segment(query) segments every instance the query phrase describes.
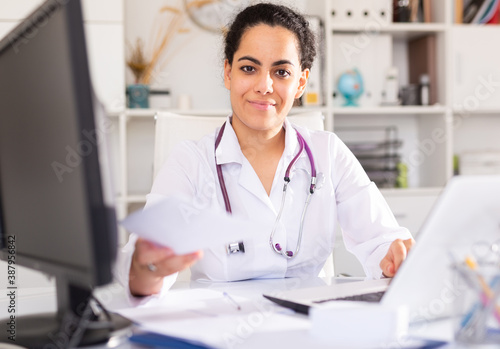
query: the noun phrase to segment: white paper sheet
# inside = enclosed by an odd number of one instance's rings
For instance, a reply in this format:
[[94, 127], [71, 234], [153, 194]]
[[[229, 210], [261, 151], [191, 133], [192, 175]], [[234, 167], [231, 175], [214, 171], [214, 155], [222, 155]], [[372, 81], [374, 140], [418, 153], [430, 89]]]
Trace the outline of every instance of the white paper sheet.
[[243, 241], [251, 236], [262, 227], [254, 221], [239, 219], [233, 217], [225, 212], [210, 208], [197, 208], [185, 200], [174, 197], [168, 197], [150, 207], [132, 214], [122, 221], [121, 225], [129, 231], [135, 233], [143, 238], [161, 245], [170, 247], [178, 254], [184, 254], [207, 248], [225, 246], [229, 243]]
[[[118, 310], [120, 314], [134, 321], [143, 330], [184, 339], [196, 341], [218, 348], [235, 348], [237, 344], [245, 342], [256, 333], [289, 331], [298, 330], [306, 331], [311, 327], [307, 317], [296, 317], [290, 316], [293, 312], [270, 303], [262, 297], [258, 299], [252, 299], [230, 294], [231, 300], [221, 291], [205, 289], [190, 289], [170, 292], [167, 298], [145, 307], [133, 308]], [[235, 302], [239, 307], [235, 307]]]
[[[323, 324], [324, 330], [331, 334], [332, 338], [320, 338], [315, 334], [309, 317], [295, 313], [288, 309], [280, 307], [260, 296], [263, 292], [255, 289], [255, 297], [244, 297], [228, 288], [227, 292], [231, 298], [226, 297], [222, 282], [219, 290], [205, 289], [183, 289], [171, 290], [167, 297], [150, 302], [143, 306], [116, 310], [120, 314], [132, 320], [142, 330], [205, 344], [211, 347], [225, 349], [284, 348], [307, 348], [328, 349], [335, 347], [358, 349], [366, 349], [366, 345], [360, 345], [356, 340], [365, 333], [356, 323], [352, 330], [353, 340], [346, 345], [336, 346], [332, 340], [339, 333], [337, 328]], [[377, 346], [374, 342], [368, 348], [386, 348], [412, 349], [437, 346], [442, 343], [418, 337], [429, 334], [429, 330], [420, 328], [413, 333], [416, 337], [403, 337], [387, 345]], [[439, 333], [435, 338], [440, 338]]]

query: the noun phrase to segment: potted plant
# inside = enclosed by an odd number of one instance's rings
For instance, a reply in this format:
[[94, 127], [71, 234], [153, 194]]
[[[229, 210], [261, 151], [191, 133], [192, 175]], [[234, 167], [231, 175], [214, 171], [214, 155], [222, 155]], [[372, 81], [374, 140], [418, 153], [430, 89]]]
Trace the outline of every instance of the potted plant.
[[157, 29], [155, 33], [155, 39], [152, 43], [149, 55], [146, 51], [144, 43], [139, 37], [133, 46], [129, 44], [129, 54], [126, 63], [130, 69], [134, 76], [135, 83], [127, 86], [127, 103], [129, 108], [149, 108], [149, 99], [150, 85], [155, 75], [161, 67], [158, 67], [160, 60], [168, 48], [170, 43], [175, 35], [179, 33], [187, 33], [189, 30], [183, 27], [186, 16], [185, 11], [175, 7], [165, 6], [159, 10], [158, 25], [153, 27]]

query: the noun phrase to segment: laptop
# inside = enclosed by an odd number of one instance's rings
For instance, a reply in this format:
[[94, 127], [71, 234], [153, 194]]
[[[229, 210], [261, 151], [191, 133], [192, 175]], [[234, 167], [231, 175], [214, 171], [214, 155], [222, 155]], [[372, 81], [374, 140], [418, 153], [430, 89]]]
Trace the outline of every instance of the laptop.
[[456, 176], [451, 179], [439, 197], [421, 229], [416, 243], [401, 266], [394, 278], [388, 279], [336, 283], [332, 285], [284, 291], [278, 295], [264, 294], [267, 299], [301, 313], [308, 314], [310, 307], [320, 307], [338, 299], [348, 297], [363, 298], [368, 293], [373, 299], [378, 297], [380, 304], [393, 307], [405, 306], [409, 309], [411, 323], [450, 316], [452, 305], [463, 289], [457, 274], [453, 272], [452, 264], [462, 262], [467, 255], [474, 255], [474, 246], [488, 246], [494, 243], [500, 243], [500, 176]]

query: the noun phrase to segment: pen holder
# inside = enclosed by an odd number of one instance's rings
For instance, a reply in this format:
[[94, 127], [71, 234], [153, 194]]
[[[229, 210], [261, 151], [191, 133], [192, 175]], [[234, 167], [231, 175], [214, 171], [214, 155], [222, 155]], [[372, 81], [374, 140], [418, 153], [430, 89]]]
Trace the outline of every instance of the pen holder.
[[456, 284], [456, 296], [454, 308], [456, 312], [454, 319], [456, 320], [455, 333], [455, 338], [456, 342], [464, 344], [487, 344], [500, 343], [500, 269], [498, 263], [479, 263], [481, 264], [469, 263], [467, 262], [454, 266], [457, 275]]

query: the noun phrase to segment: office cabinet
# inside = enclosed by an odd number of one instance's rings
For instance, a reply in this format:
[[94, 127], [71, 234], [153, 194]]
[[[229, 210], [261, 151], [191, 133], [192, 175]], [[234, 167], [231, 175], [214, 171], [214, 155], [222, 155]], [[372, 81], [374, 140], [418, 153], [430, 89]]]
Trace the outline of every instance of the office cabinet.
[[413, 236], [417, 239], [423, 223], [427, 217], [435, 203], [441, 191], [441, 188], [428, 188], [424, 189], [411, 189], [403, 191], [396, 189], [389, 189], [383, 190], [383, 194], [395, 217], [399, 224], [400, 225], [409, 229]]
[[452, 49], [452, 63], [454, 71], [452, 77], [453, 96], [452, 105], [455, 112], [460, 113], [480, 113], [486, 111], [495, 110], [500, 110], [500, 67], [498, 63], [500, 60], [500, 50], [498, 46], [499, 28], [494, 25], [472, 26], [466, 25], [451, 27]]

